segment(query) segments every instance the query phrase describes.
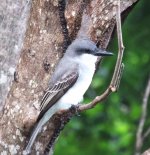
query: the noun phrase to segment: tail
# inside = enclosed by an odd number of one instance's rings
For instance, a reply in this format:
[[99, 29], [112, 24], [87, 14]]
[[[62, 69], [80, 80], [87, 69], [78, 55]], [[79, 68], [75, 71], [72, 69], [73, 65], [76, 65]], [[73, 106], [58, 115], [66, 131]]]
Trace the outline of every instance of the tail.
[[56, 111], [55, 111], [53, 107], [51, 107], [44, 115], [39, 121], [35, 127], [33, 131], [27, 146], [26, 145], [25, 153], [28, 154], [30, 153], [31, 149], [32, 146], [38, 134], [41, 130], [43, 125], [54, 115]]

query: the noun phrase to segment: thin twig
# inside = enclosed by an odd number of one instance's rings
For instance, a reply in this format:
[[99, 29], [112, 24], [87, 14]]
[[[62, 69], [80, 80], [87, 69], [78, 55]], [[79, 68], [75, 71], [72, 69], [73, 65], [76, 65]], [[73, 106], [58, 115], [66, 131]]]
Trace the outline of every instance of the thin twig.
[[136, 139], [135, 154], [135, 155], [139, 155], [141, 150], [141, 146], [142, 148], [144, 138], [146, 138], [146, 136], [150, 133], [149, 129], [150, 130], [149, 128], [143, 136], [143, 134], [144, 126], [146, 118], [147, 112], [148, 99], [150, 94], [150, 76], [148, 82], [148, 83], [146, 87], [142, 103], [142, 112], [141, 117], [139, 123], [138, 129], [137, 130]]
[[113, 75], [112, 80], [110, 85], [113, 87], [115, 87], [116, 81], [117, 81], [117, 77], [118, 77], [122, 62], [123, 55], [124, 49], [123, 41], [122, 36], [121, 22], [120, 7], [120, 0], [118, 0], [117, 11], [116, 15], [117, 29], [118, 45], [118, 55], [117, 62], [115, 68], [114, 74]]

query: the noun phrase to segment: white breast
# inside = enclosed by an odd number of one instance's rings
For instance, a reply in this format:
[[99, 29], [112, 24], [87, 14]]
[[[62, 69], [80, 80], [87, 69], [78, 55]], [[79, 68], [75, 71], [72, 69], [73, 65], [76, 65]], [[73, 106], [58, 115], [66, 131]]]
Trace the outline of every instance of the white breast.
[[75, 105], [82, 101], [83, 97], [83, 96], [87, 90], [91, 83], [95, 70], [95, 63], [98, 57], [87, 54], [82, 54], [82, 56], [80, 58], [72, 60], [78, 62], [79, 62], [79, 76], [76, 82], [73, 87], [71, 87], [63, 97], [57, 102], [57, 106], [61, 109], [69, 108], [71, 105]]

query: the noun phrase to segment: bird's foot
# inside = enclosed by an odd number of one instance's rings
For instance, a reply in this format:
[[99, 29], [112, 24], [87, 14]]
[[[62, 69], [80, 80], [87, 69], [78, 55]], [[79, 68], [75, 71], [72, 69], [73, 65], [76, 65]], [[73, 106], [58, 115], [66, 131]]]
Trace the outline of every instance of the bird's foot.
[[77, 105], [72, 105], [69, 109], [69, 110], [73, 116], [74, 115], [80, 116], [79, 111], [79, 104]]

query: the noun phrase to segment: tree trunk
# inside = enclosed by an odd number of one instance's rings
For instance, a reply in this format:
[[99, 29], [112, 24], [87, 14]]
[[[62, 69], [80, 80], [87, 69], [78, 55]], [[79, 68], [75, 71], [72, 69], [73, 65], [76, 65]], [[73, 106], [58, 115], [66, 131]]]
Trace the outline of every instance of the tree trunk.
[[[63, 39], [61, 27], [59, 21], [58, 6], [58, 2], [54, 0], [47, 1], [33, 0], [32, 5], [30, 10], [30, 2], [27, 3], [25, 0], [16, 3], [16, 0], [6, 1], [2, 1], [0, 8], [3, 14], [0, 17], [2, 29], [1, 30], [1, 38], [2, 42], [0, 54], [1, 75], [0, 80], [0, 99], [1, 107], [3, 110], [2, 116], [0, 122], [0, 152], [8, 154], [21, 154], [29, 138], [29, 134], [38, 116], [40, 101], [45, 89], [47, 88], [48, 81], [53, 71], [55, 66], [63, 54], [62, 49]], [[69, 33], [73, 40], [78, 34], [78, 37], [85, 36], [96, 42], [99, 41], [102, 48], [106, 48], [112, 35], [115, 25], [116, 5], [118, 1], [107, 0], [109, 1], [99, 0], [80, 0], [76, 1], [68, 1], [65, 14], [68, 23]], [[44, 132], [38, 137], [34, 146], [32, 154], [36, 154], [37, 152], [42, 153], [46, 145], [54, 130], [55, 125], [51, 120], [48, 126], [44, 128]], [[138, 0], [121, 0], [121, 12], [125, 11]], [[15, 70], [15, 80], [13, 80], [13, 74]], [[28, 17], [28, 12], [29, 14], [29, 20]], [[28, 20], [26, 25], [27, 18]], [[7, 4], [7, 8], [5, 8]]]

